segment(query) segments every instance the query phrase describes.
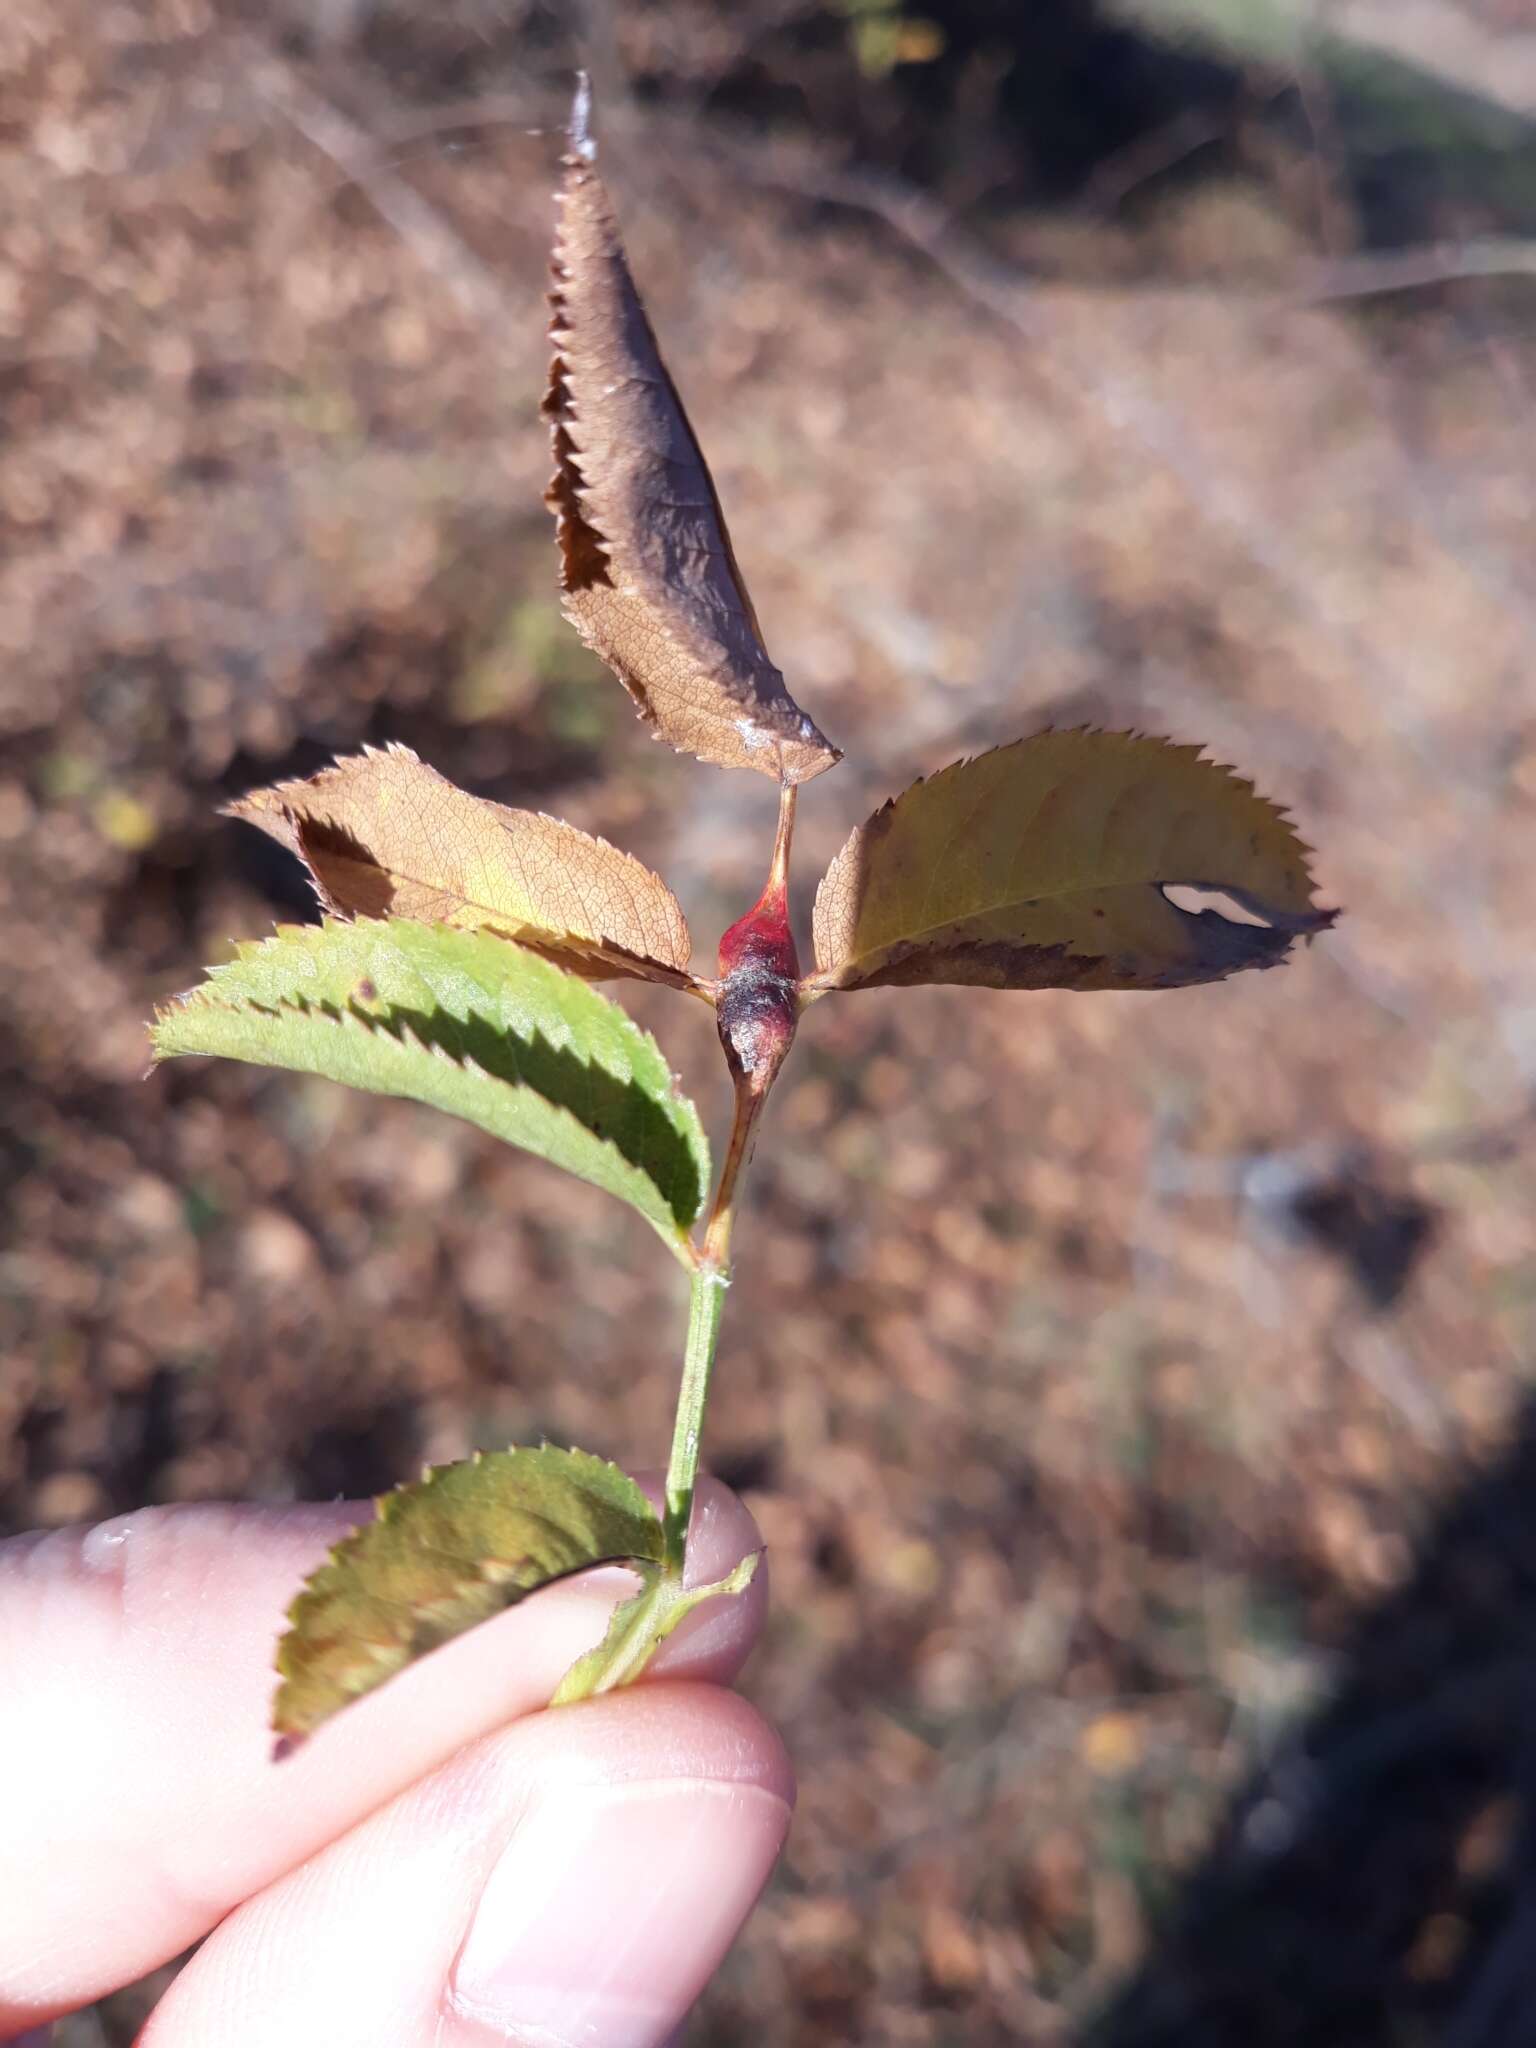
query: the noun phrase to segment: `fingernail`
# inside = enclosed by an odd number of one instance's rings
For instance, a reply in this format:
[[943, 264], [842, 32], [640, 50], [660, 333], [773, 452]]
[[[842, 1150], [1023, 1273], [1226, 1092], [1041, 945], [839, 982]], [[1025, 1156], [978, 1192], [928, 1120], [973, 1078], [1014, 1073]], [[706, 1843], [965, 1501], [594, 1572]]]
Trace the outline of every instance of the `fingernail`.
[[491, 1874], [454, 1970], [451, 1997], [461, 2013], [496, 2027], [527, 2048], [567, 2048], [598, 2041], [606, 2048], [659, 2048], [687, 2012], [736, 1935], [773, 1868], [788, 1829], [790, 1810], [780, 1798], [756, 1785], [714, 1780], [669, 1780], [566, 1789], [530, 1808]]

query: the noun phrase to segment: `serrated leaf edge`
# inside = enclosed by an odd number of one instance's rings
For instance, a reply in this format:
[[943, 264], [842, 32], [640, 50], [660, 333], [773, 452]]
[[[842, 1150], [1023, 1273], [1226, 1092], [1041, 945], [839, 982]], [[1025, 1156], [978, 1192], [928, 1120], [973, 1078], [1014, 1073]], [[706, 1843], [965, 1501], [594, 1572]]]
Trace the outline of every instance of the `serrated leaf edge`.
[[[923, 786], [1005, 750], [1048, 735], [1131, 740], [1153, 743], [1173, 753], [1191, 756], [1222, 775], [1291, 834], [1310, 896], [1318, 885], [1311, 861], [1317, 849], [1298, 832], [1294, 815], [1288, 807], [1261, 793], [1255, 782], [1234, 766], [1210, 755], [1204, 742], [1184, 742], [1139, 728], [1108, 728], [1088, 723], [1067, 726], [1046, 725], [1034, 733], [962, 756], [929, 773], [920, 776], [888, 798], [848, 833], [817, 884], [812, 917], [833, 870], [855, 838]], [[1307, 916], [1256, 909], [1275, 929], [1299, 937], [1312, 937], [1334, 925], [1341, 911], [1324, 907]], [[832, 978], [841, 970], [818, 963], [817, 969], [802, 978], [798, 993], [803, 1005], [833, 993], [857, 992], [858, 983], [844, 991]], [[1220, 881], [1196, 881], [1192, 877], [1184, 886], [1212, 888], [1244, 902], [1246, 893]], [[1289, 955], [1289, 945], [1263, 966], [1280, 966]]]
[[[526, 1093], [556, 1117], [565, 1119], [591, 1142], [608, 1147], [627, 1170], [647, 1180], [674, 1219], [675, 1231], [671, 1235], [652, 1218], [646, 1218], [687, 1266], [697, 1262], [688, 1236], [706, 1201], [708, 1169], [701, 1175], [699, 1204], [690, 1218], [680, 1218], [668, 1197], [644, 1167], [625, 1157], [612, 1139], [594, 1131], [564, 1104], [554, 1102], [526, 1082], [511, 1083], [488, 1071], [470, 1055], [456, 1055], [443, 1046], [425, 1041], [411, 1025], [347, 1008], [311, 1004], [298, 997], [267, 1003], [224, 996], [216, 982], [205, 982], [155, 1009], [151, 1030], [154, 1066], [183, 1053], [162, 1053], [154, 1036], [160, 1021], [177, 1009], [207, 1007], [233, 1015], [278, 1016], [287, 1011], [340, 1029], [353, 1028], [406, 1045], [511, 1095]], [[702, 1122], [690, 1100], [672, 1087], [670, 1101], [687, 1111], [692, 1135], [704, 1142]], [[677, 1080], [653, 1038], [635, 1025], [654, 1050], [673, 1083]], [[259, 948], [265, 941], [240, 942], [239, 953]], [[311, 927], [288, 927], [304, 932]]]
[[[573, 956], [613, 967], [614, 971], [694, 995], [712, 1004], [713, 985], [685, 965], [692, 952], [692, 935], [679, 905], [678, 913], [687, 950], [683, 965], [675, 965], [625, 947], [610, 935], [582, 936], [531, 923], [520, 926], [517, 934], [490, 921], [478, 927], [442, 923], [445, 929], [478, 929], [546, 957]], [[308, 856], [302, 851], [302, 830], [309, 821], [290, 803], [276, 805], [294, 832], [294, 854], [303, 867], [308, 886], [324, 915], [344, 923], [367, 922], [348, 913], [327, 894]], [[400, 741], [388, 741], [382, 748], [363, 742], [358, 755], [334, 755], [330, 762], [307, 778], [290, 778], [299, 782], [313, 782], [325, 775], [342, 770], [346, 762], [360, 758], [381, 759], [396, 757], [430, 768], [414, 750]], [[543, 810], [524, 813], [570, 832], [622, 860], [637, 860], [607, 839]], [[285, 785], [265, 785], [218, 807], [217, 815], [261, 829], [246, 808], [252, 798]], [[493, 919], [499, 914], [475, 900], [469, 906]], [[431, 887], [420, 877], [404, 875], [416, 887]], [[459, 791], [474, 798], [473, 791]]]
[[[618, 1477], [633, 1491], [639, 1504], [635, 1512], [648, 1517], [656, 1532], [655, 1556], [620, 1553], [591, 1559], [544, 1580], [508, 1605], [517, 1605], [548, 1587], [588, 1570], [630, 1562], [641, 1568], [659, 1565], [663, 1551], [663, 1526], [652, 1503], [627, 1472], [615, 1462], [575, 1448], [546, 1442], [537, 1445], [512, 1447], [504, 1451], [475, 1450], [468, 1458], [425, 1467], [417, 1480], [403, 1482], [373, 1498], [374, 1516], [360, 1523], [327, 1549], [325, 1557], [313, 1567], [283, 1615], [287, 1625], [278, 1640], [273, 1664], [282, 1682], [274, 1693], [271, 1726], [287, 1750], [355, 1701], [349, 1697], [308, 1730], [296, 1733], [284, 1730], [280, 1708], [285, 1692], [298, 1676], [291, 1668], [294, 1642], [310, 1612], [331, 1595], [315, 1588], [314, 1580], [333, 1565], [344, 1566], [379, 1527], [398, 1520], [437, 1480], [467, 1464], [478, 1468], [490, 1457], [511, 1459], [553, 1451], [579, 1465]], [[449, 1561], [469, 1579], [491, 1582], [481, 1564], [466, 1568], [464, 1559], [449, 1553]]]
[[[541, 947], [518, 940], [490, 928], [464, 928], [417, 919], [352, 917], [329, 911], [320, 925], [278, 923], [266, 937], [230, 940], [235, 950], [235, 959], [205, 965], [205, 980], [156, 1007], [156, 1018], [166, 1009], [198, 999], [219, 986], [222, 978], [241, 962], [247, 960], [275, 941], [305, 942], [324, 933], [331, 921], [350, 930], [371, 924], [387, 934], [396, 927], [453, 932], [467, 938], [484, 937], [540, 960], [544, 965], [569, 973], [560, 960], [548, 957]], [[680, 1092], [680, 1078], [654, 1034], [610, 998], [605, 997], [625, 1024], [639, 1038], [667, 1076], [671, 1099], [689, 1112], [699, 1137], [705, 1136], [692, 1099]], [[234, 1007], [269, 1008], [248, 1000], [234, 1002]], [[714, 1000], [712, 984], [700, 984], [712, 1004]], [[362, 1021], [384, 1022], [382, 1018], [367, 1020], [361, 1012], [352, 1011]], [[326, 1014], [323, 1004], [317, 1014]]]

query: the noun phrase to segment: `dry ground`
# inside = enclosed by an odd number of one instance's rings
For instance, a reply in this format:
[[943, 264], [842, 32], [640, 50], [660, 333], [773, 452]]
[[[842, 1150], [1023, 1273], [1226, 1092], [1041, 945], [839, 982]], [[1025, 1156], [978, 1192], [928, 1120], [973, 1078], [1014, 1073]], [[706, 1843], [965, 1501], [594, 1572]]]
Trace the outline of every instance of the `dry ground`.
[[[837, 9], [750, 9], [758, 43], [707, 8], [653, 4], [608, 15], [609, 149], [635, 265], [714, 468], [775, 658], [849, 761], [805, 793], [799, 854], [805, 892], [852, 822], [918, 772], [1051, 721], [1131, 724], [1204, 742], [1293, 806], [1345, 921], [1283, 972], [1152, 998], [894, 990], [821, 1005], [809, 1019], [761, 1148], [711, 1422], [711, 1464], [744, 1490], [770, 1541], [778, 1611], [747, 1688], [784, 1727], [804, 1792], [784, 1871], [697, 2023], [699, 2043], [1051, 2043], [1098, 2022], [1112, 2042], [1412, 2042], [1497, 2043], [1524, 1876], [1521, 1725], [1536, 1578], [1522, 1415], [1536, 1358], [1536, 967], [1529, 873], [1536, 849], [1531, 288], [1496, 278], [1386, 298], [1319, 299], [1318, 250], [1349, 248], [1351, 187], [1314, 127], [1265, 123], [1285, 81], [1242, 87], [1228, 144], [1176, 177], [1117, 171], [1054, 193], [972, 66], [922, 163], [923, 115], [853, 61]], [[653, 1465], [666, 1444], [682, 1304], [644, 1226], [600, 1197], [427, 1112], [287, 1077], [186, 1064], [145, 1082], [144, 1015], [240, 936], [309, 910], [287, 859], [214, 813], [233, 792], [393, 736], [486, 795], [559, 811], [633, 849], [669, 876], [704, 944], [756, 893], [774, 793], [654, 747], [557, 619], [537, 417], [552, 156], [568, 47], [551, 10], [322, 10], [330, 39], [196, 0], [11, 5], [0, 19], [0, 933], [7, 1245], [0, 1259], [0, 1508], [13, 1528], [163, 1500], [372, 1490], [471, 1446], [550, 1436]], [[650, 990], [634, 1002], [718, 1122], [726, 1097], [707, 1018]], [[1462, 200], [1416, 217], [1423, 235], [1505, 229]], [[1203, 1887], [1186, 1883], [1260, 1771]], [[120, 2040], [131, 2001], [65, 2039]]]

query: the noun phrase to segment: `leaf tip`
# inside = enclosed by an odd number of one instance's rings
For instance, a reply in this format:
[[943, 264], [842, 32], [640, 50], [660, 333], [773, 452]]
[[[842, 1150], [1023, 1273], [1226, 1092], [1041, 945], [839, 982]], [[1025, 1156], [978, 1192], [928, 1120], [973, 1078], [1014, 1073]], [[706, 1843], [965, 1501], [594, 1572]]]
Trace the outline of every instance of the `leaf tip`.
[[585, 69], [577, 69], [575, 76], [575, 85], [567, 132], [571, 155], [586, 165], [594, 163], [597, 157], [597, 143], [591, 132], [591, 122], [593, 103], [590, 75]]

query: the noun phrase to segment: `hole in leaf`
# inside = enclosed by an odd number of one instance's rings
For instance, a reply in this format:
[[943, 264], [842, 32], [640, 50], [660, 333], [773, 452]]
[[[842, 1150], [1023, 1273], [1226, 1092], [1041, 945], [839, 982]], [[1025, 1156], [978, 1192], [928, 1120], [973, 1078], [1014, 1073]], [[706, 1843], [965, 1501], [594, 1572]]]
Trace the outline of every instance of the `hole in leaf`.
[[1163, 884], [1160, 890], [1166, 900], [1176, 908], [1192, 915], [1211, 910], [1231, 923], [1270, 928], [1270, 921], [1235, 897], [1220, 889], [1192, 884]]

